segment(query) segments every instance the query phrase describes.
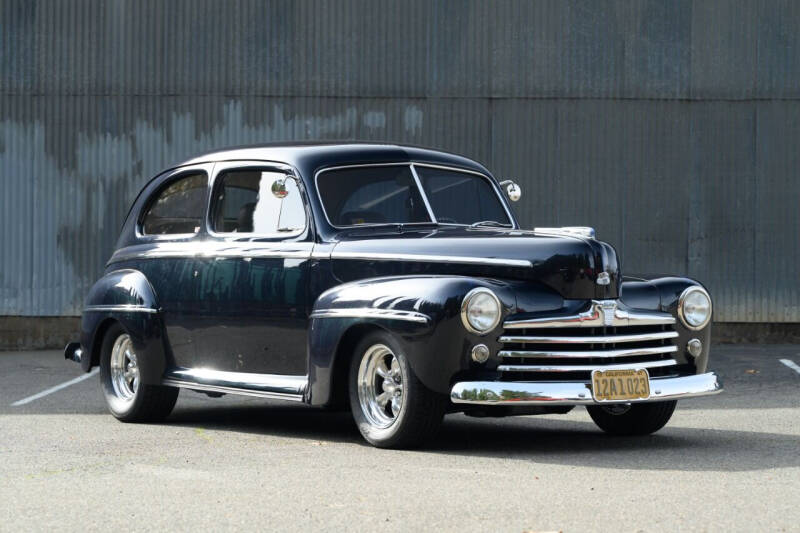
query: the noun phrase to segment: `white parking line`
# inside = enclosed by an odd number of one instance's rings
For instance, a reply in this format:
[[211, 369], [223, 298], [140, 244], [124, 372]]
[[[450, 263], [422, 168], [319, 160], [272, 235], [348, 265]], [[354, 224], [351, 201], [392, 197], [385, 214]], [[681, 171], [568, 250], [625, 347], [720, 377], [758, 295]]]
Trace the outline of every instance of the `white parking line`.
[[11, 406], [21, 406], [53, 393], [77, 383], [85, 380], [93, 376], [98, 372], [99, 368], [95, 368], [91, 372], [55, 386], [33, 395], [17, 401], [11, 404]]
[[799, 375], [800, 373], [800, 366], [799, 366], [791, 360], [785, 359], [780, 359], [780, 362], [797, 372]]

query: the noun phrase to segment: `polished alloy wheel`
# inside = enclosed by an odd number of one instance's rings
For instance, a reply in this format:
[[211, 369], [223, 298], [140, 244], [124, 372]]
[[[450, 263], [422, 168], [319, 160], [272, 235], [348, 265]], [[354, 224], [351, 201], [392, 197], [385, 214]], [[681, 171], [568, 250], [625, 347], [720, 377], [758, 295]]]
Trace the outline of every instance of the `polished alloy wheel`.
[[120, 399], [128, 402], [133, 400], [139, 387], [140, 375], [137, 359], [129, 334], [122, 334], [117, 337], [112, 348], [110, 359], [110, 370], [111, 382], [115, 395]]
[[400, 413], [403, 403], [403, 374], [401, 366], [389, 347], [382, 344], [376, 344], [369, 347], [363, 355], [358, 372], [358, 396], [361, 409], [370, 424], [378, 428], [386, 428], [392, 425]]

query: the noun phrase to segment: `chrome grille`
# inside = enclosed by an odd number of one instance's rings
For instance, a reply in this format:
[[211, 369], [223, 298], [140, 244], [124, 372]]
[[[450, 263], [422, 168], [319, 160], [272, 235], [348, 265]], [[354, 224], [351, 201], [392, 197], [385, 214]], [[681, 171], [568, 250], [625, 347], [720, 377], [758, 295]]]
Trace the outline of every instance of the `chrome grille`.
[[511, 380], [590, 380], [592, 370], [606, 370], [626, 368], [645, 368], [655, 377], [679, 373], [679, 365], [672, 355], [678, 351], [675, 341], [679, 334], [674, 330], [675, 318], [667, 313], [641, 312], [619, 308], [615, 300], [603, 301], [593, 301], [588, 311], [572, 316], [505, 321], [503, 334], [499, 339], [503, 346], [498, 355], [502, 360], [497, 370], [503, 373], [503, 378]]

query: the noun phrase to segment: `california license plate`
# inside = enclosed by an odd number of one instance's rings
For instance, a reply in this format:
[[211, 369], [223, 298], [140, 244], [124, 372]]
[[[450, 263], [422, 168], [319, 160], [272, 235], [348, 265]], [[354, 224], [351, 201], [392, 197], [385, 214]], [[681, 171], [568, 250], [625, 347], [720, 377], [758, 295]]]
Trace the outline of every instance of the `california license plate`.
[[648, 398], [650, 396], [649, 375], [646, 369], [626, 369], [622, 370], [596, 370], [592, 372], [592, 393], [595, 401], [622, 401]]

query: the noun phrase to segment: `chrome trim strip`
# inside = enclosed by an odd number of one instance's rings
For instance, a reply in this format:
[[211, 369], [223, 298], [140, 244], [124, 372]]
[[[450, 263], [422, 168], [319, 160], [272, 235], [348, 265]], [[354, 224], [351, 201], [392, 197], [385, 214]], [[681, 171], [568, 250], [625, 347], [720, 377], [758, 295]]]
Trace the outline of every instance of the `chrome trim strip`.
[[92, 305], [84, 307], [83, 312], [132, 312], [153, 313], [157, 313], [158, 309], [137, 305], [124, 304], [126, 305]]
[[498, 357], [511, 358], [602, 358], [629, 357], [655, 355], [678, 352], [678, 348], [674, 345], [662, 346], [646, 348], [621, 349], [607, 350], [567, 351], [537, 351], [503, 350], [498, 352]]
[[231, 372], [202, 368], [198, 369], [174, 369], [167, 372], [162, 382], [165, 385], [200, 390], [298, 401], [302, 401], [308, 382], [307, 376], [296, 376]]
[[572, 372], [583, 371], [606, 370], [635, 369], [633, 368], [658, 368], [678, 365], [677, 361], [673, 359], [666, 360], [618, 364], [600, 365], [499, 365], [496, 370], [503, 372]]
[[562, 236], [580, 237], [584, 238], [595, 239], [596, 235], [595, 229], [591, 227], [575, 226], [567, 226], [565, 227], [536, 227], [532, 230], [536, 233], [541, 233]]
[[429, 316], [418, 312], [390, 309], [368, 308], [352, 308], [348, 309], [329, 309], [317, 310], [311, 313], [310, 318], [375, 318], [406, 321], [420, 323], [427, 323], [431, 320]]
[[680, 335], [675, 331], [664, 331], [651, 333], [635, 334], [611, 335], [579, 337], [569, 336], [501, 336], [498, 342], [505, 343], [558, 344], [592, 344], [615, 343], [642, 342], [669, 339], [678, 337]]
[[162, 385], [201, 391], [216, 392], [226, 394], [232, 394], [290, 401], [303, 402], [303, 396], [299, 395], [279, 393], [222, 386], [203, 384], [192, 382], [169, 379], [163, 379]]
[[[451, 390], [450, 397], [452, 402], [458, 404], [487, 405], [574, 405], [599, 404], [592, 397], [590, 382], [519, 382], [477, 381], [456, 383]], [[723, 390], [722, 382], [714, 372], [684, 377], [650, 379], [651, 395], [646, 399], [628, 400], [619, 403], [634, 403], [689, 398], [717, 394]]]
[[481, 264], [490, 265], [497, 265], [529, 268], [533, 266], [531, 261], [527, 260], [496, 258], [486, 258], [466, 256], [450, 256], [419, 254], [387, 253], [377, 252], [352, 252], [338, 251], [334, 250], [331, 254], [331, 258], [336, 259], [367, 259], [394, 261], [399, 260], [403, 260], [424, 262]]
[[195, 257], [224, 258], [268, 258], [291, 259], [311, 259], [313, 243], [307, 242], [291, 243], [248, 241], [213, 241], [191, 242], [167, 242], [156, 245], [148, 244], [138, 244], [125, 247], [117, 250], [109, 261], [110, 263], [131, 258]]
[[427, 194], [422, 186], [419, 176], [415, 168], [414, 164], [410, 164], [410, 169], [427, 210], [430, 218], [433, 223], [437, 223], [437, 220], [430, 204]]
[[[676, 322], [675, 318], [667, 313], [655, 312], [644, 312], [621, 309], [617, 306], [617, 300], [593, 300], [590, 309], [576, 315], [561, 317], [551, 317], [522, 320], [513, 320], [504, 322], [504, 329], [558, 328], [571, 327], [618, 327], [648, 325], [670, 325]], [[610, 312], [611, 316], [606, 315]]]

